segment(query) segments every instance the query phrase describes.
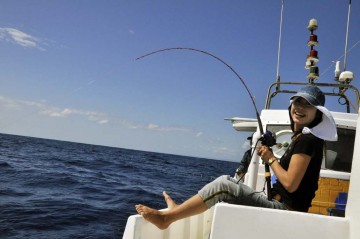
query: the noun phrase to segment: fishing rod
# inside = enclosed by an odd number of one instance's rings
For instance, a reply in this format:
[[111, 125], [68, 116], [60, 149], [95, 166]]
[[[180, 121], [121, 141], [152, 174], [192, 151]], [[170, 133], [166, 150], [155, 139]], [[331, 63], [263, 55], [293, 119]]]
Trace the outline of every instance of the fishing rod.
[[[276, 144], [275, 135], [269, 131], [264, 131], [261, 119], [255, 102], [254, 98], [245, 82], [237, 72], [228, 64], [223, 60], [213, 54], [206, 51], [194, 48], [184, 47], [173, 47], [171, 48], [165, 48], [154, 51], [141, 56], [136, 58], [135, 60], [139, 60], [152, 55], [163, 52], [167, 51], [178, 50], [185, 50], [198, 52], [206, 55], [211, 57], [224, 64], [227, 68], [231, 70], [241, 82], [245, 88], [250, 98], [253, 105], [255, 111], [258, 124], [261, 137], [260, 138], [261, 143], [269, 148]], [[267, 194], [268, 200], [272, 201], [271, 192], [271, 176], [269, 164], [265, 164], [265, 176], [267, 187]]]

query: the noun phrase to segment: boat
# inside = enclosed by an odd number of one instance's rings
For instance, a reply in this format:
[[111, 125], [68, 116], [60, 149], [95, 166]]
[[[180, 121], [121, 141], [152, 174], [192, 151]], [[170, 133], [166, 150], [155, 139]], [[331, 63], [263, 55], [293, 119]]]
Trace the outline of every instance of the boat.
[[[309, 70], [307, 82], [280, 82], [279, 78], [269, 86], [265, 106], [259, 115], [261, 126], [258, 119], [253, 119], [237, 117], [225, 119], [231, 122], [234, 129], [238, 131], [253, 132], [252, 148], [256, 148], [256, 142], [263, 136], [261, 128], [274, 134], [277, 144], [273, 146], [273, 152], [279, 159], [289, 144], [291, 136], [290, 122], [287, 108], [283, 109], [271, 109], [272, 100], [280, 95], [293, 94], [302, 86], [311, 84], [317, 86], [323, 91], [327, 99], [336, 97], [344, 108], [343, 112], [330, 111], [336, 123], [338, 138], [337, 142], [325, 141], [323, 164], [320, 173], [319, 188], [308, 212], [288, 211], [220, 203], [202, 214], [180, 220], [172, 224], [165, 230], [161, 230], [145, 220], [139, 215], [129, 216], [122, 239], [206, 239], [243, 238], [294, 239], [313, 238], [342, 239], [360, 239], [360, 207], [359, 203], [360, 197], [360, 129], [359, 107], [360, 99], [359, 90], [350, 83], [354, 79], [352, 71], [340, 70], [340, 63], [336, 63], [335, 74], [335, 83], [325, 83], [317, 82], [319, 72], [316, 64], [317, 60], [317, 38], [314, 32], [317, 27], [317, 19], [311, 19], [309, 23], [310, 39], [307, 43], [311, 52], [307, 55], [305, 67]], [[265, 166], [257, 155], [253, 154], [251, 163], [245, 178], [244, 183], [258, 191], [262, 191], [265, 183]]]

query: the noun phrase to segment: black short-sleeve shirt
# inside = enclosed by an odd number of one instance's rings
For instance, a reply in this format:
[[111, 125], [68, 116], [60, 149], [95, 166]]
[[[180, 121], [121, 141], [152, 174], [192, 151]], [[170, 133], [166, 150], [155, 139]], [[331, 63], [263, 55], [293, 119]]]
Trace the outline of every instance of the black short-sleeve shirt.
[[318, 188], [318, 183], [321, 166], [323, 155], [323, 151], [324, 141], [311, 134], [301, 134], [294, 137], [292, 142], [280, 161], [281, 166], [287, 171], [291, 160], [291, 156], [295, 154], [305, 154], [310, 156], [311, 160], [306, 171], [304, 176], [297, 190], [293, 193], [289, 193], [282, 185], [278, 179], [273, 187], [273, 194], [280, 194], [283, 202], [284, 203], [293, 209], [298, 211], [307, 212], [311, 204], [312, 199], [315, 197], [315, 193]]

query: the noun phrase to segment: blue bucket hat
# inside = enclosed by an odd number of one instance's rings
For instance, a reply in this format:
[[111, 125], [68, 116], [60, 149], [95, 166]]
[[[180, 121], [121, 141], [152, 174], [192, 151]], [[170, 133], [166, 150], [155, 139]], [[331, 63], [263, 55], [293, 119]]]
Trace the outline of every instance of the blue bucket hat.
[[302, 88], [293, 96], [289, 99], [295, 99], [293, 98], [301, 97], [308, 101], [311, 105], [316, 106], [324, 106], [325, 102], [325, 97], [323, 93], [318, 87], [309, 85]]
[[337, 141], [338, 136], [337, 133], [336, 124], [334, 119], [328, 109], [324, 107], [325, 103], [325, 96], [321, 90], [315, 86], [309, 85], [302, 88], [294, 95], [290, 99], [290, 105], [296, 98], [300, 97], [303, 98], [309, 102], [313, 106], [322, 112], [322, 118], [321, 122], [312, 128], [304, 127], [302, 131], [303, 134], [307, 134], [311, 133], [312, 134], [319, 138], [330, 141]]

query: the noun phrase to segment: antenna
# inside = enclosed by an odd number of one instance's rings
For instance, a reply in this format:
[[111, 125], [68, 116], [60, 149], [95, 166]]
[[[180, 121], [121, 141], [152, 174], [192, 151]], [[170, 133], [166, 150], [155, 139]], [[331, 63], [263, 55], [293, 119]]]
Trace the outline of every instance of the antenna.
[[346, 71], [346, 66], [347, 54], [348, 40], [349, 26], [350, 20], [351, 4], [351, 0], [349, 0], [348, 13], [347, 26], [346, 35], [345, 46], [344, 61], [344, 71]]
[[279, 82], [280, 84], [280, 76], [279, 72], [280, 64], [280, 54], [281, 44], [282, 30], [282, 26], [283, 12], [284, 4], [284, 0], [282, 0], [281, 14], [280, 19], [280, 29], [279, 34], [278, 51], [278, 56], [277, 65], [276, 82], [278, 83], [276, 89], [277, 91], [281, 89], [278, 88], [280, 87]]

